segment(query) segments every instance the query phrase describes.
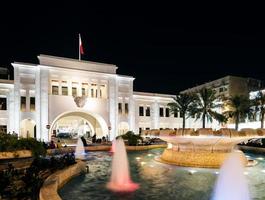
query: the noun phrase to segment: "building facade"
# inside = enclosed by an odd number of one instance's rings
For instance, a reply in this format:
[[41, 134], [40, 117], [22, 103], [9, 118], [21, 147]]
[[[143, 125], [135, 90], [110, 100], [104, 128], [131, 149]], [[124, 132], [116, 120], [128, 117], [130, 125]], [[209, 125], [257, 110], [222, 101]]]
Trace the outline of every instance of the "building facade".
[[[116, 74], [117, 66], [110, 64], [98, 63], [44, 55], [38, 56], [39, 64], [20, 63], [16, 62], [12, 63], [14, 70], [14, 80], [0, 80], [0, 129], [5, 132], [13, 132], [18, 133], [20, 137], [33, 137], [39, 140], [49, 141], [52, 135], [64, 133], [70, 133], [75, 136], [86, 134], [92, 135], [96, 134], [99, 137], [105, 136], [111, 139], [130, 130], [138, 133], [143, 130], [169, 128], [180, 128], [182, 124], [182, 119], [177, 115], [172, 115], [169, 111], [167, 104], [172, 101], [173, 95], [168, 95], [138, 92], [133, 92], [133, 85], [134, 77]], [[194, 119], [187, 120], [187, 126], [194, 123]], [[200, 126], [200, 122], [195, 122], [195, 126]]]
[[182, 93], [190, 92], [193, 93], [198, 91], [203, 88], [210, 88], [214, 90], [215, 90], [217, 96], [222, 96], [226, 97], [236, 95], [243, 95], [248, 96], [251, 91], [259, 90], [260, 88], [264, 88], [264, 83], [263, 81], [251, 78], [246, 78], [242, 77], [232, 76], [229, 75], [206, 83], [187, 89], [181, 92]]
[[[20, 63], [16, 62], [12, 63], [14, 70], [14, 80], [0, 80], [0, 132], [13, 132], [18, 133], [20, 137], [33, 137], [39, 140], [49, 141], [53, 135], [64, 134], [70, 134], [75, 137], [82, 135], [92, 135], [96, 134], [98, 138], [105, 136], [111, 140], [117, 136], [125, 133], [130, 130], [137, 134], [144, 130], [155, 129], [174, 129], [182, 127], [182, 120], [180, 113], [176, 114], [171, 114], [167, 104], [172, 102], [174, 95], [139, 92], [133, 90], [134, 77], [116, 74], [117, 66], [110, 64], [82, 61], [66, 58], [43, 55], [38, 55], [39, 64]], [[210, 87], [216, 90], [218, 95], [248, 94], [250, 90], [260, 86], [261, 82], [253, 79], [229, 76], [225, 77], [181, 92], [195, 92], [204, 87]], [[202, 127], [201, 121], [193, 118], [187, 118], [185, 127], [198, 129]], [[207, 128], [219, 129], [220, 125], [216, 120], [211, 123], [206, 123]]]

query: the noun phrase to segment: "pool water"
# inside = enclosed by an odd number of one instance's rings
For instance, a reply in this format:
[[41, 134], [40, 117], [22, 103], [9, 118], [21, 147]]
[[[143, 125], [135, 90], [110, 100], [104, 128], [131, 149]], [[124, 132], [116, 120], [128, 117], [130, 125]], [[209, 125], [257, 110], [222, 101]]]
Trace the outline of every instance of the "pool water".
[[[160, 156], [164, 149], [153, 149], [153, 150], [133, 152], [128, 152], [128, 156], [130, 167], [131, 177], [133, 181], [140, 184], [140, 189], [139, 189], [132, 193], [118, 194], [110, 191], [105, 187], [110, 178], [111, 172], [111, 155], [107, 152], [89, 152], [87, 157], [90, 173], [76, 177], [66, 184], [59, 192], [59, 194], [63, 200], [81, 200], [85, 199], [102, 200], [146, 200], [154, 200], [158, 199], [163, 200], [170, 200], [174, 199], [185, 200], [206, 200], [211, 199], [211, 197], [215, 182], [218, 175], [218, 169], [186, 168], [163, 164], [155, 161], [155, 157]], [[245, 175], [247, 178], [252, 199], [258, 200], [265, 199], [265, 194], [264, 190], [265, 186], [265, 155], [245, 154], [251, 159], [257, 160], [258, 164], [253, 167], [249, 167], [245, 169]]]

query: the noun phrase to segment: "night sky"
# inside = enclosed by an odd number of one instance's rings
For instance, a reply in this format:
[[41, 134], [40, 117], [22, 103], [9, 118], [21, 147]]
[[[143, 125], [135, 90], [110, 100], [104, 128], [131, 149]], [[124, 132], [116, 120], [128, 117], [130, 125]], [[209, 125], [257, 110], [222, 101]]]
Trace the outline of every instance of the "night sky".
[[0, 17], [1, 26], [0, 33], [0, 67], [7, 67], [12, 70], [10, 63], [15, 61], [20, 62], [29, 62], [37, 63], [37, 55], [44, 54], [73, 58], [78, 58], [78, 33], [81, 33], [85, 53], [83, 60], [111, 63], [118, 65], [118, 74], [129, 75], [136, 77], [134, 91], [141, 91], [173, 94], [193, 86], [228, 75], [233, 75], [256, 78], [265, 80], [265, 19], [263, 7], [237, 4], [238, 5], [197, 5], [189, 3], [191, 5], [150, 4], [126, 5], [102, 2], [97, 5], [90, 3], [83, 3], [88, 1], [71, 1], [67, 3], [56, 4], [43, 1], [35, 4], [22, 2], [24, 3], [11, 2], [10, 5], [0, 6], [5, 12], [1, 12]]

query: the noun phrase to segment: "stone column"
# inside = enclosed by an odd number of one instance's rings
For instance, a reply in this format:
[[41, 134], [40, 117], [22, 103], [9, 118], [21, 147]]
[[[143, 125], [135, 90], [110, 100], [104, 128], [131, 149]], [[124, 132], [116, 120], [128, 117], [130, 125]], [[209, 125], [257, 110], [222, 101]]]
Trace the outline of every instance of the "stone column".
[[133, 97], [133, 80], [130, 81], [129, 97], [128, 108], [129, 106], [129, 126], [130, 130], [131, 130], [135, 133], [139, 130], [135, 130], [135, 103]]
[[155, 102], [152, 104], [150, 110], [151, 108], [150, 112], [151, 116], [151, 129], [159, 129], [159, 105], [156, 99]]
[[20, 134], [20, 102], [21, 95], [20, 94], [20, 85], [19, 68], [16, 66], [14, 66], [14, 113], [10, 116], [14, 116], [12, 117], [14, 118], [9, 120], [13, 120], [14, 126], [14, 131], [19, 134]]
[[117, 131], [118, 112], [118, 92], [117, 81], [115, 77], [111, 77], [110, 79], [109, 77], [108, 87], [109, 95], [108, 93], [109, 99], [109, 123], [111, 124], [107, 124], [111, 126], [110, 135], [110, 140], [112, 140], [116, 137]]
[[19, 111], [15, 111], [14, 108], [14, 90], [13, 88], [9, 90], [9, 94], [7, 96], [7, 103], [8, 115], [7, 132], [13, 133], [12, 132], [14, 129], [15, 131], [15, 123], [14, 116], [16, 112], [20, 112]]
[[40, 83], [40, 67], [38, 66], [35, 71], [35, 106], [36, 122], [36, 139], [40, 140], [41, 138], [41, 107], [40, 100], [41, 96]]
[[[58, 95], [62, 95], [62, 80], [58, 80]], [[52, 95], [52, 92], [51, 93]]]
[[30, 95], [28, 87], [26, 90], [26, 112], [30, 112]]
[[41, 113], [40, 117], [41, 121], [41, 140], [48, 141], [50, 137], [48, 134], [49, 131], [48, 130], [46, 127], [47, 124], [48, 126], [48, 109], [49, 97], [48, 93], [49, 85], [49, 73], [48, 69], [42, 68], [40, 68], [40, 100], [41, 110], [40, 108]]

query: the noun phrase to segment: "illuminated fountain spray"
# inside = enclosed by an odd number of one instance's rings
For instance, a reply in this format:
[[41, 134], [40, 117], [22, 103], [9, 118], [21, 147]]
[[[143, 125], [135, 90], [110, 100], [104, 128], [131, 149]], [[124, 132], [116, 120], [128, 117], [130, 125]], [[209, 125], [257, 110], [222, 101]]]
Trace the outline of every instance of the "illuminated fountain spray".
[[112, 142], [112, 144], [111, 148], [109, 152], [112, 153], [116, 152], [115, 151], [116, 145], [116, 140], [115, 138]]
[[83, 142], [81, 138], [78, 138], [77, 147], [76, 145], [75, 153], [75, 157], [78, 159], [84, 159], [85, 155], [86, 155]]
[[235, 200], [250, 200], [248, 186], [246, 178], [244, 174], [244, 165], [241, 158], [238, 153], [234, 152], [233, 154], [232, 152], [224, 162], [220, 170], [220, 173], [215, 186], [214, 193], [212, 200], [230, 200], [228, 199]]
[[110, 181], [107, 185], [107, 188], [112, 191], [117, 192], [132, 192], [138, 189], [139, 185], [135, 183], [133, 183], [130, 177], [128, 160], [124, 142], [123, 139], [120, 138], [115, 141], [115, 151], [112, 160], [112, 172]]

